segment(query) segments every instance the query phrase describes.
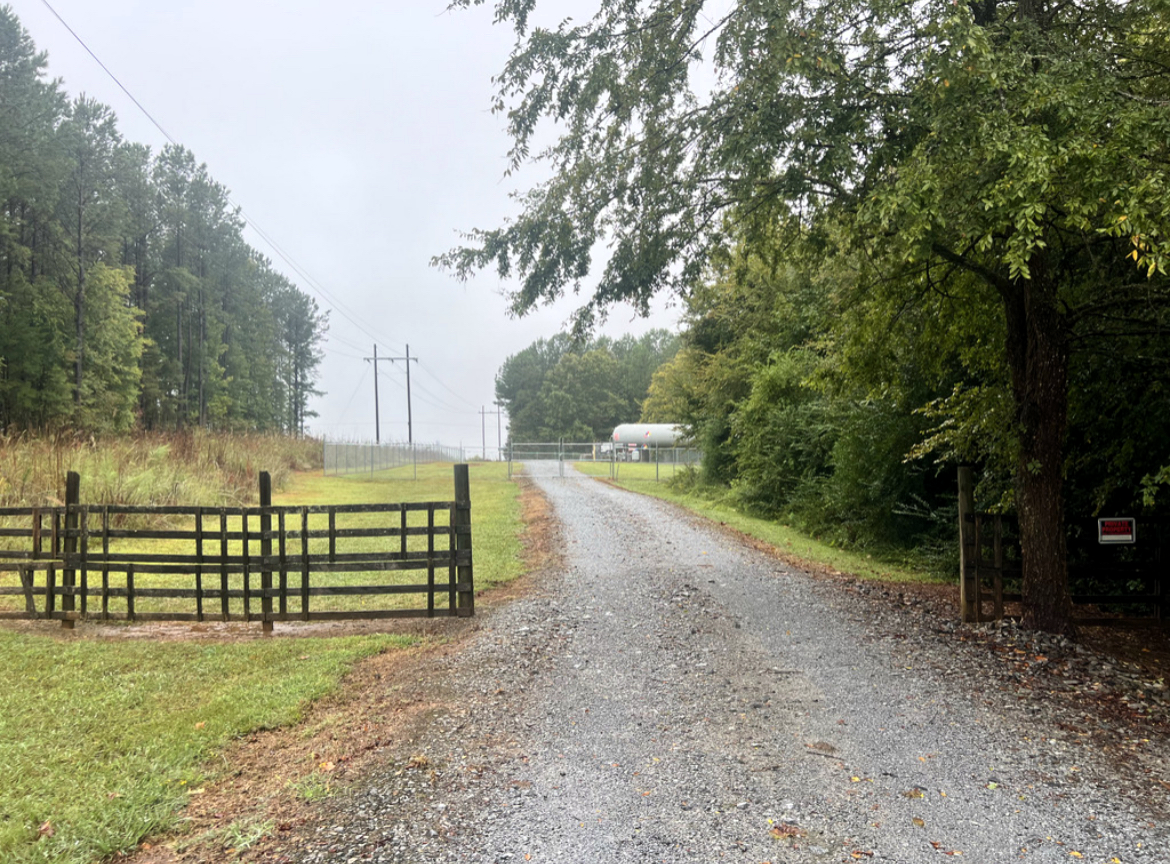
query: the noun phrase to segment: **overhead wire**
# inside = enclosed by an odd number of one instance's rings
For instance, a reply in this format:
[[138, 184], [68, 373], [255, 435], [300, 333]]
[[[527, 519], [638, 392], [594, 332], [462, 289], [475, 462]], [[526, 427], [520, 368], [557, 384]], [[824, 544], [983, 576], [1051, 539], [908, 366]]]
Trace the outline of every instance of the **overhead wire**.
[[[225, 197], [237, 210], [247, 226], [251, 228], [262, 241], [320, 297], [351, 324], [374, 341], [386, 341], [392, 343], [396, 340], [380, 339], [363, 325], [347, 307], [301, 266], [251, 217], [225, 191]], [[122, 91], [169, 143], [177, 147], [181, 146], [129, 90], [47, 0], [40, 0], [43, 4], [116, 85]]]
[[[318, 280], [296, 261], [264, 228], [225, 192], [225, 197], [237, 210], [247, 226], [315, 293], [360, 332], [375, 342], [395, 344], [397, 340], [381, 338], [359, 321], [353, 312]], [[47, 0], [42, 0], [43, 4], [114, 83], [168, 142], [177, 147], [179, 143], [130, 91]], [[463, 403], [474, 408], [477, 404], [461, 395], [420, 362], [417, 366], [442, 387]], [[468, 413], [444, 403], [437, 395], [420, 388], [436, 402], [426, 402], [429, 406], [460, 413]], [[362, 347], [334, 334], [330, 334], [329, 338], [353, 350], [364, 351]], [[329, 353], [350, 359], [360, 359], [356, 356], [325, 348]], [[401, 349], [393, 348], [389, 353], [396, 353]]]
[[332, 356], [355, 360], [362, 360], [364, 359], [361, 355], [356, 355], [332, 349], [327, 346], [321, 349], [326, 353]]
[[419, 362], [418, 367], [445, 389], [457, 398], [474, 408], [477, 404], [468, 400], [450, 387], [433, 373], [430, 369]]
[[366, 377], [368, 374], [368, 369], [363, 368], [363, 373], [346, 404], [345, 408], [341, 411], [339, 416], [344, 416], [348, 411], [361, 386], [365, 381]]

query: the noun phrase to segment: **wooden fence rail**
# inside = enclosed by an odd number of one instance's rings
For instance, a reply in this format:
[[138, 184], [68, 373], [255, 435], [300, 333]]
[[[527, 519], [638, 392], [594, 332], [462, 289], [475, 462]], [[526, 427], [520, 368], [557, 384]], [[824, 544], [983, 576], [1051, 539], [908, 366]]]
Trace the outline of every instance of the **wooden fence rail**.
[[[269, 474], [260, 474], [260, 507], [146, 507], [80, 504], [80, 477], [70, 472], [65, 507], [0, 509], [0, 618], [56, 619], [70, 628], [75, 620], [260, 621], [268, 632], [275, 621], [313, 621], [474, 615], [470, 499], [467, 465], [455, 465], [455, 500], [411, 503], [296, 506], [272, 506]], [[425, 595], [424, 607], [403, 607], [401, 595]]]
[[[1147, 528], [1149, 553], [1129, 560], [1118, 560], [1119, 549], [1098, 550], [1097, 554], [1086, 554], [1084, 544], [1068, 565], [1069, 583], [1075, 587], [1092, 582], [1109, 589], [1091, 592], [1079, 591], [1071, 594], [1076, 610], [1076, 623], [1088, 626], [1164, 626], [1170, 622], [1170, 575], [1164, 550], [1168, 534], [1163, 525], [1158, 530]], [[1022, 574], [1015, 517], [983, 513], [969, 513], [963, 515], [968, 529], [964, 561], [965, 575], [971, 600], [970, 619], [976, 622], [998, 620], [1005, 616], [1005, 604], [1022, 600], [1021, 592], [1005, 590], [1005, 585], [1021, 584]], [[1147, 614], [1101, 614], [1100, 608], [1145, 609]], [[1131, 588], [1136, 583], [1141, 583], [1141, 591]], [[990, 615], [985, 608], [985, 604], [991, 604]]]

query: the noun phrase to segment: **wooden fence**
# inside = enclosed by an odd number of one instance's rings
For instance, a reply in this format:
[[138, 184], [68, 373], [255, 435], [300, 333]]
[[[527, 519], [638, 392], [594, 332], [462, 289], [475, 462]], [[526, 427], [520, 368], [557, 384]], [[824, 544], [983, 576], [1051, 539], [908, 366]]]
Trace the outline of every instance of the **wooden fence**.
[[[1077, 623], [1086, 626], [1164, 626], [1170, 622], [1170, 596], [1165, 548], [1169, 533], [1164, 525], [1146, 523], [1144, 527], [1144, 548], [1139, 555], [1132, 547], [1092, 546], [1096, 526], [1086, 523], [1071, 525], [1068, 572]], [[998, 514], [974, 513], [965, 517], [969, 529], [965, 573], [972, 588], [971, 620], [976, 622], [1002, 619], [1005, 614], [1005, 604], [1021, 601], [1020, 590], [1008, 590], [1022, 583], [1017, 517]], [[990, 615], [985, 608], [986, 603], [991, 605]]]
[[[67, 478], [65, 507], [0, 509], [0, 618], [59, 620], [68, 628], [78, 619], [157, 621], [258, 621], [270, 632], [273, 622], [375, 619], [402, 617], [471, 616], [474, 606], [469, 482], [467, 465], [454, 466], [454, 501], [310, 506], [272, 506], [270, 476], [261, 472], [259, 507], [140, 507], [80, 504], [80, 478], [72, 471]], [[403, 595], [424, 595], [425, 606], [403, 607]]]

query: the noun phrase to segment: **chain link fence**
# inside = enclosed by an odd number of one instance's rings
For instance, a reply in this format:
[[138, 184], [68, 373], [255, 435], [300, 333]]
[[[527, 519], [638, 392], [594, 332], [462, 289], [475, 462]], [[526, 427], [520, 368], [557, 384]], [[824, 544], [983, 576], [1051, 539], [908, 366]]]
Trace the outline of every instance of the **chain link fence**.
[[409, 443], [402, 442], [381, 444], [324, 442], [323, 447], [324, 475], [339, 475], [374, 472], [407, 466], [437, 462], [461, 463], [467, 461], [464, 448], [433, 444]]
[[697, 465], [701, 460], [701, 451], [695, 448], [616, 444], [611, 442], [570, 442], [524, 443], [518, 442], [510, 445], [507, 453], [509, 477], [522, 470], [524, 462], [556, 462], [558, 476], [565, 477], [565, 463], [577, 464], [583, 474], [590, 476], [607, 476], [615, 480], [625, 476], [631, 479], [665, 480], [673, 476], [676, 471]]

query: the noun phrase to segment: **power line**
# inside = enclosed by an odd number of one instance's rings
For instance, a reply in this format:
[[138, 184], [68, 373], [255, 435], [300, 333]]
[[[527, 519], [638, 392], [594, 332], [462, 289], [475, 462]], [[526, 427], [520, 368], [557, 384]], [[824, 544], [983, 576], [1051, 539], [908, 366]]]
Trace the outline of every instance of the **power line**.
[[170, 143], [179, 146], [176, 142], [147, 110], [106, 66], [61, 16], [49, 3], [48, 0], [42, 0], [43, 5], [48, 9], [102, 69]]
[[363, 373], [356, 386], [340, 416], [344, 416], [348, 411], [361, 386], [365, 379], [367, 372], [363, 368]]
[[437, 395], [424, 388], [418, 381], [414, 381], [414, 389], [432, 398], [430, 404], [434, 407], [447, 411], [455, 413], [473, 413], [465, 409], [450, 404]]
[[[361, 332], [376, 342], [378, 337], [363, 326], [345, 305], [293, 260], [268, 233], [233, 200], [229, 194], [224, 197], [235, 207], [244, 221], [278, 257], [305, 282], [308, 288], [318, 295]], [[42, 0], [43, 4], [118, 87], [133, 103], [168, 142], [177, 147], [181, 146], [161, 125], [102, 61], [47, 0]]]
[[[412, 428], [411, 388], [410, 365], [412, 359], [409, 352], [409, 344], [406, 344], [405, 357], [389, 358], [392, 362], [404, 361], [406, 370], [406, 381], [407, 403], [408, 415], [407, 419], [408, 431], [408, 443], [413, 443]], [[413, 362], [418, 363], [417, 356]]]
[[[376, 343], [382, 341], [392, 343], [396, 340], [381, 339], [359, 320], [359, 316], [303, 267], [254, 219], [225, 191], [225, 198], [235, 208], [244, 222], [295, 275], [299, 276], [307, 288], [315, 293], [345, 320]], [[119, 79], [47, 0], [42, 0], [43, 4], [112, 81], [169, 143], [177, 147], [181, 145], [156, 119]], [[395, 361], [405, 361], [407, 374], [408, 438], [411, 437], [412, 420], [410, 374], [410, 362], [414, 362], [436, 382], [461, 402], [474, 409], [475, 404], [454, 390], [415, 358], [410, 357], [407, 344], [404, 357], [386, 358]], [[337, 342], [356, 351], [363, 351], [361, 347], [334, 334], [332, 338]], [[439, 404], [427, 403], [442, 409], [458, 412], [458, 409], [444, 403], [434, 394], [427, 393]], [[355, 356], [326, 348], [331, 354], [357, 360]]]
[[497, 415], [497, 452], [499, 453], [501, 447], [500, 438], [499, 417], [502, 412], [498, 409], [494, 411], [487, 411], [485, 406], [481, 406], [480, 413], [481, 417], [482, 457], [486, 462], [486, 416], [492, 414]]
[[289, 266], [308, 286], [312, 290], [328, 303], [363, 334], [374, 341], [394, 342], [394, 340], [380, 339], [378, 335], [370, 331], [354, 317], [357, 313], [353, 312], [301, 266], [265, 231], [246, 213], [240, 205], [235, 204], [242, 218], [285, 264]]
[[451, 388], [434, 374], [430, 371], [429, 367], [425, 366], [420, 363], [419, 368], [426, 373], [441, 386], [461, 401], [465, 403], [472, 408], [475, 409], [475, 403], [465, 398]]

